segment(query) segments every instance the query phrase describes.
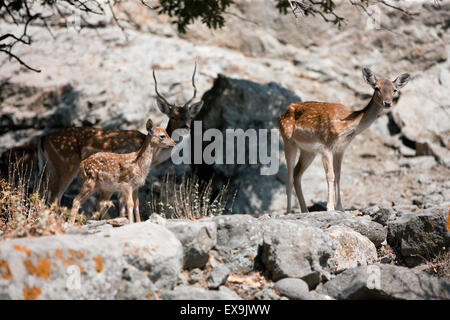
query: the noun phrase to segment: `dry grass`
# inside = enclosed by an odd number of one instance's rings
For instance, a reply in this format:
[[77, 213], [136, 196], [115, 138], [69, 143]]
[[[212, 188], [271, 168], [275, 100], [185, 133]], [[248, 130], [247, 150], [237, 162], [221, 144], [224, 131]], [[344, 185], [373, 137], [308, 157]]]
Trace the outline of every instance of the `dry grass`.
[[448, 249], [447, 249], [435, 257], [432, 261], [428, 262], [429, 268], [427, 271], [431, 274], [440, 277], [444, 278], [450, 281], [450, 250]]
[[64, 207], [48, 206], [45, 200], [47, 196], [48, 192], [47, 184], [42, 177], [38, 175], [32, 163], [25, 164], [20, 161], [9, 161], [8, 179], [0, 178], [0, 229], [3, 233], [3, 236], [11, 238], [39, 236], [64, 233], [64, 224], [73, 219], [79, 223], [84, 221], [86, 217], [79, 215], [72, 217], [70, 210]]
[[213, 194], [213, 176], [208, 182], [203, 182], [198, 179], [197, 175], [194, 174], [190, 176], [183, 175], [179, 183], [174, 175], [166, 175], [163, 183], [159, 190], [154, 190], [153, 184], [150, 193], [150, 200], [148, 204], [152, 213], [157, 213], [166, 218], [179, 219], [189, 219], [193, 220], [213, 216], [224, 214], [226, 212], [232, 212], [232, 208], [237, 191], [231, 194], [229, 190], [229, 184], [224, 185], [214, 197]]

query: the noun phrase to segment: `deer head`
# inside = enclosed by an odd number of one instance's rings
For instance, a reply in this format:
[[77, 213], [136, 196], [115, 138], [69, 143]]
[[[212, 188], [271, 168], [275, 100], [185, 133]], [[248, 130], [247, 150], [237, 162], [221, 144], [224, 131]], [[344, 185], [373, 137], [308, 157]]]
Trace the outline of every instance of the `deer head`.
[[174, 130], [179, 129], [190, 129], [191, 123], [202, 107], [203, 105], [203, 101], [192, 103], [196, 96], [197, 90], [195, 84], [196, 63], [192, 77], [192, 85], [194, 89], [194, 93], [192, 98], [183, 105], [177, 105], [169, 103], [158, 91], [157, 86], [157, 82], [154, 69], [153, 72], [153, 76], [155, 84], [155, 91], [157, 95], [157, 103], [159, 110], [169, 117], [169, 122], [167, 126], [167, 132], [170, 136]]
[[151, 119], [150, 118], [147, 122], [146, 127], [149, 135], [151, 138], [151, 142], [150, 140], [151, 145], [156, 147], [163, 148], [167, 148], [176, 146], [174, 141], [167, 133], [163, 128], [157, 127], [155, 128]]
[[374, 73], [368, 68], [363, 68], [363, 75], [365, 79], [372, 87], [375, 91], [373, 96], [376, 102], [380, 105], [387, 109], [391, 107], [393, 99], [398, 94], [400, 89], [404, 87], [408, 82], [411, 76], [407, 73], [402, 74], [393, 81], [386, 79], [377, 79]]

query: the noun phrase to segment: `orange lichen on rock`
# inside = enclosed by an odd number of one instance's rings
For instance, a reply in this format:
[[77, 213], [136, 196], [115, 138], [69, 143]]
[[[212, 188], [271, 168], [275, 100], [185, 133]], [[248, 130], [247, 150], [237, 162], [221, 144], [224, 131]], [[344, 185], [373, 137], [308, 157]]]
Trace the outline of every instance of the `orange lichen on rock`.
[[25, 286], [23, 289], [23, 296], [25, 300], [35, 300], [41, 294], [41, 290], [40, 288], [35, 286], [31, 287]]
[[13, 248], [18, 251], [24, 252], [28, 255], [26, 256], [31, 256], [32, 251], [25, 246], [26, 245], [22, 246], [18, 245], [14, 245]]
[[63, 263], [63, 264], [68, 266], [76, 264], [80, 259], [84, 258], [84, 254], [82, 251], [72, 250], [72, 249], [67, 252], [69, 253], [68, 257], [64, 257], [63, 250], [61, 249], [56, 249], [55, 252], [55, 257], [59, 258]]
[[31, 259], [24, 259], [23, 262], [26, 268], [31, 275], [35, 275], [47, 280], [49, 279], [51, 266], [50, 265], [49, 257], [48, 253], [47, 253], [45, 258], [41, 258], [38, 254], [37, 257], [37, 263], [38, 264], [34, 265]]
[[12, 278], [12, 274], [10, 269], [9, 266], [8, 262], [2, 259], [0, 259], [0, 275], [3, 279], [8, 280], [9, 280]]
[[68, 266], [74, 264], [69, 259], [65, 258], [63, 254], [63, 250], [61, 249], [56, 249], [55, 252], [55, 257], [59, 258], [62, 262], [63, 264]]
[[95, 256], [94, 258], [93, 256], [93, 260], [94, 260], [96, 264], [95, 269], [97, 272], [98, 273], [102, 272], [102, 271], [104, 267], [103, 260], [102, 262], [102, 257], [100, 256]]
[[70, 258], [73, 260], [77, 259], [78, 260], [83, 259], [84, 257], [84, 252], [70, 249], [69, 252]]

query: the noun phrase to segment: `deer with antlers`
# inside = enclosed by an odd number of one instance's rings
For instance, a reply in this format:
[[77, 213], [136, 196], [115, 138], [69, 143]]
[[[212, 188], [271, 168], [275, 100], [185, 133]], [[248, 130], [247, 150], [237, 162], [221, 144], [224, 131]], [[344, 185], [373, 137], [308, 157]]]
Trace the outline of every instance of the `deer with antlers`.
[[[287, 213], [291, 213], [291, 198], [292, 186], [294, 186], [302, 212], [308, 212], [302, 191], [301, 180], [303, 174], [313, 161], [317, 153], [321, 154], [326, 176], [328, 191], [327, 211], [338, 210], [343, 210], [340, 192], [340, 185], [341, 165], [345, 150], [354, 137], [370, 126], [382, 111], [391, 108], [394, 95], [398, 94], [399, 90], [406, 85], [410, 78], [409, 73], [402, 74], [393, 81], [386, 79], [377, 79], [374, 73], [368, 68], [363, 68], [363, 77], [374, 90], [371, 100], [366, 107], [358, 111], [353, 111], [339, 103], [312, 102], [292, 103], [278, 118], [279, 127], [284, 143], [284, 149], [288, 172], [286, 184], [287, 202]], [[297, 161], [298, 150], [300, 155]]]
[[[42, 137], [38, 151], [39, 167], [41, 171], [45, 168], [50, 178], [49, 189], [49, 201], [59, 205], [63, 194], [72, 181], [78, 174], [81, 161], [94, 153], [99, 152], [127, 153], [137, 151], [144, 142], [146, 136], [137, 130], [112, 130], [89, 127], [69, 127]], [[171, 136], [174, 131], [178, 129], [190, 130], [191, 122], [203, 106], [203, 101], [192, 103], [196, 97], [197, 89], [195, 84], [196, 64], [192, 77], [192, 85], [194, 89], [193, 97], [183, 105], [170, 104], [158, 91], [154, 69], [153, 74], [158, 109], [170, 118], [165, 131]], [[161, 148], [155, 147], [151, 166], [152, 168], [170, 158], [172, 148]], [[101, 202], [109, 200], [112, 193], [101, 189], [97, 205], [99, 211]]]
[[151, 168], [154, 148], [169, 148], [175, 146], [175, 142], [170, 138], [165, 130], [158, 127], [154, 129], [153, 122], [149, 119], [146, 126], [148, 132], [141, 147], [137, 151], [125, 154], [106, 152], [98, 152], [81, 161], [80, 168], [83, 181], [80, 193], [74, 198], [72, 209], [72, 213], [77, 213], [81, 204], [92, 194], [97, 191], [107, 193], [120, 192], [124, 199], [128, 214], [129, 223], [133, 223], [133, 219], [140, 223], [138, 189], [145, 184], [146, 178]]

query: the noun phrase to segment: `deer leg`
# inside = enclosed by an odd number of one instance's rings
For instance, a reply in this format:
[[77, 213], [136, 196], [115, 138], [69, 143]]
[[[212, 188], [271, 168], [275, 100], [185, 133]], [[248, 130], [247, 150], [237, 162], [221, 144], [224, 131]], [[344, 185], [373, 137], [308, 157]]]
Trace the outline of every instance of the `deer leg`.
[[78, 167], [74, 167], [68, 166], [70, 167], [66, 168], [64, 173], [59, 173], [55, 172], [50, 179], [48, 183], [49, 187], [50, 197], [50, 203], [55, 203], [60, 207], [62, 197], [64, 193], [70, 184], [78, 173]]
[[333, 163], [335, 178], [335, 183], [336, 199], [337, 203], [336, 205], [336, 209], [340, 211], [344, 211], [344, 209], [341, 200], [340, 188], [340, 184], [341, 166], [343, 157], [343, 153], [336, 153], [333, 158]]
[[[112, 192], [100, 190], [99, 197], [97, 202], [96, 209], [100, 214], [100, 217], [104, 217], [102, 216], [107, 213], [108, 209], [108, 208], [104, 203], [105, 202], [110, 200], [112, 193]], [[102, 201], [103, 202], [103, 206], [102, 203]]]
[[83, 183], [80, 193], [74, 198], [71, 211], [73, 215], [72, 220], [73, 221], [76, 213], [77, 214], [80, 207], [84, 202], [87, 198], [95, 192], [95, 182], [91, 181], [93, 182], [87, 182]]
[[139, 199], [138, 190], [140, 189], [136, 188], [138, 189], [133, 190], [133, 195], [134, 209], [134, 213], [136, 218], [136, 222], [141, 222], [141, 219], [139, 209]]
[[287, 213], [291, 213], [291, 200], [293, 183], [294, 167], [298, 152], [298, 149], [296, 145], [288, 142], [289, 143], [285, 143], [285, 147], [284, 147], [287, 169], [286, 187], [287, 201]]
[[332, 151], [327, 149], [322, 152], [322, 160], [326, 175], [327, 182], [328, 188], [328, 194], [327, 211], [334, 211], [335, 209], [335, 192], [334, 188], [335, 178], [333, 166], [333, 156]]
[[294, 185], [298, 200], [301, 208], [301, 212], [308, 212], [308, 209], [306, 205], [302, 191], [301, 184], [301, 179], [303, 174], [310, 165], [315, 158], [316, 154], [302, 150], [301, 150], [299, 159], [294, 169]]
[[134, 207], [133, 198], [133, 190], [130, 188], [132, 187], [127, 187], [123, 195], [126, 203], [127, 210], [129, 222], [131, 225], [134, 221], [133, 208]]

